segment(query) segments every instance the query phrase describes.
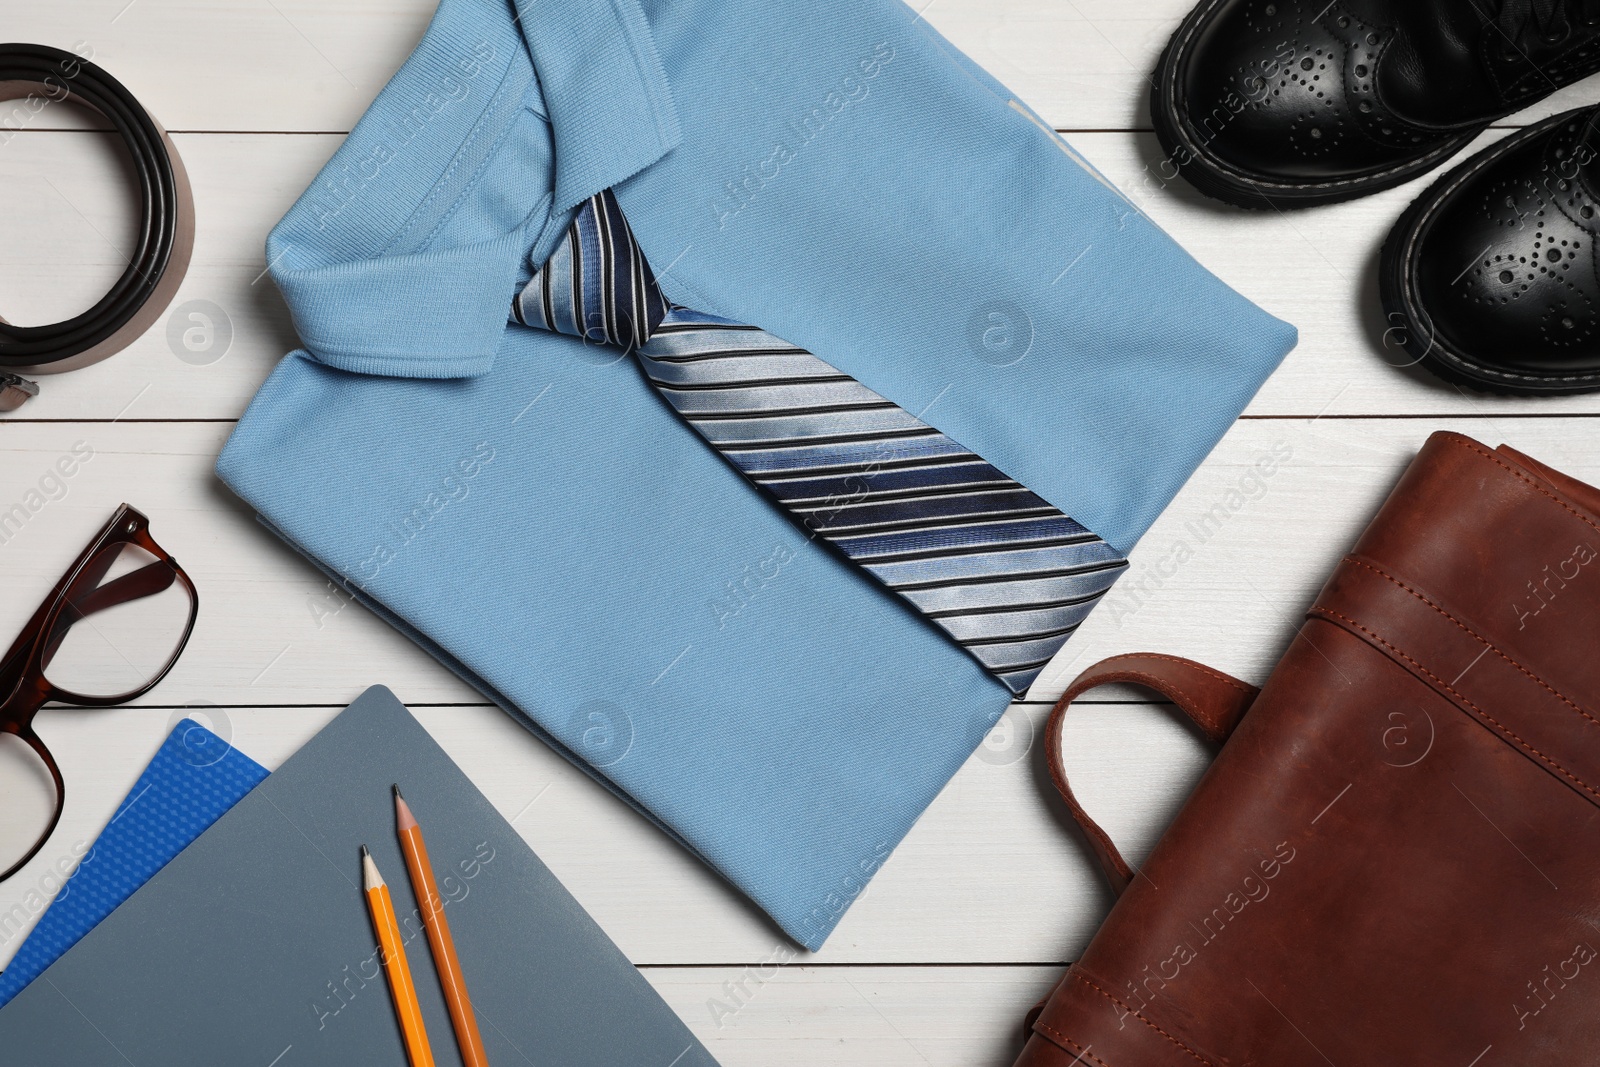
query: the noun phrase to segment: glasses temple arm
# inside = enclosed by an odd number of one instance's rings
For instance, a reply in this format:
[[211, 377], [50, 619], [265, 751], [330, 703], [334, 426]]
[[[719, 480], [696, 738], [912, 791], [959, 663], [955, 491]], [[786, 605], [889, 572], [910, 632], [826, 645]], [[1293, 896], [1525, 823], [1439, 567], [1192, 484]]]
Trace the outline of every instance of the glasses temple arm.
[[[102, 586], [90, 590], [80, 596], [70, 598], [59, 615], [41, 653], [40, 664], [42, 669], [50, 663], [72, 625], [99, 611], [163, 592], [172, 586], [176, 579], [176, 572], [167, 562], [158, 559], [137, 570], [121, 576]], [[107, 567], [98, 567], [99, 574], [103, 574]]]

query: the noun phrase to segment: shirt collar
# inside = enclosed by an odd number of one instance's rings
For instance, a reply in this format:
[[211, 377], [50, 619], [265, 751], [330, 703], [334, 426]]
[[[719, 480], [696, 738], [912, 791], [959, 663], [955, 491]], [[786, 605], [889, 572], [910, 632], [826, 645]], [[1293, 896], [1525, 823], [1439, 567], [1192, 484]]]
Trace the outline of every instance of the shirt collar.
[[[268, 261], [308, 353], [324, 363], [354, 372], [424, 378], [471, 377], [489, 371], [528, 252], [557, 239], [573, 206], [643, 170], [677, 145], [682, 137], [668, 81], [639, 0], [443, 0], [420, 43], [310, 187], [268, 237]], [[486, 167], [513, 131], [520, 165], [513, 173]], [[529, 111], [543, 118], [534, 136], [525, 125]]]
[[681, 132], [669, 85], [648, 23], [637, 0], [517, 0], [518, 22], [525, 27], [528, 49], [542, 85], [554, 138], [558, 146], [553, 211], [563, 212], [647, 167], [680, 142]]

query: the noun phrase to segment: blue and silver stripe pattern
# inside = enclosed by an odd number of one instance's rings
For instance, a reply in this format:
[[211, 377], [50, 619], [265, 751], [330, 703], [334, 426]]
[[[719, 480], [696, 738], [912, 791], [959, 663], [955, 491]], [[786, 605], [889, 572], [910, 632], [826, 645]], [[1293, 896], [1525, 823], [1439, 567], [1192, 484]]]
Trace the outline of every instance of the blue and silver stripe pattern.
[[566, 238], [513, 303], [515, 321], [634, 351], [649, 379], [687, 422], [746, 476], [778, 501], [808, 532], [829, 542], [948, 633], [1016, 693], [1023, 693], [1128, 565], [1102, 539], [976, 455], [821, 359], [757, 328], [668, 304], [609, 190], [589, 200], [576, 216]]

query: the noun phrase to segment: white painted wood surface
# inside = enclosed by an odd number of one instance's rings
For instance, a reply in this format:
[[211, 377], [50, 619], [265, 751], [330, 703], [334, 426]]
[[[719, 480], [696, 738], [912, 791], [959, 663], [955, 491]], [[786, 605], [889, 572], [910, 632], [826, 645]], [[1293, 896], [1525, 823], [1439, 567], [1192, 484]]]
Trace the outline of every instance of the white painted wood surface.
[[[191, 647], [165, 683], [135, 708], [46, 711], [37, 722], [71, 785], [57, 838], [28, 870], [0, 886], [0, 962], [20, 939], [4, 920], [74, 843], [97, 834], [177, 714], [194, 714], [265, 765], [278, 765], [368, 683], [390, 684], [726, 1065], [1009, 1065], [1021, 1015], [1089, 939], [1110, 897], [1049, 795], [1035, 741], [1051, 699], [1079, 669], [1105, 655], [1147, 648], [1192, 656], [1256, 682], [1264, 678], [1320, 583], [1429, 432], [1447, 428], [1514, 445], [1582, 478], [1600, 480], [1599, 398], [1517, 401], [1471, 395], [1388, 365], [1373, 283], [1374, 257], [1389, 224], [1419, 185], [1342, 206], [1286, 215], [1229, 211], [1152, 177], [1159, 155], [1144, 109], [1150, 69], [1188, 0], [932, 0], [926, 18], [1031, 103], [1162, 226], [1230, 284], [1302, 329], [1301, 345], [1133, 555], [1134, 570], [943, 794], [849, 913], [825, 951], [785, 967], [731, 1014], [715, 1010], [723, 986], [782, 943], [775, 929], [715, 877], [396, 634], [355, 606], [318, 621], [325, 581], [262, 530], [210, 472], [213, 459], [245, 402], [295, 337], [284, 306], [263, 273], [262, 240], [407, 53], [432, 12], [430, 0], [0, 0], [4, 37], [69, 46], [82, 41], [172, 130], [195, 186], [200, 222], [194, 265], [176, 303], [205, 299], [222, 308], [234, 337], [224, 357], [203, 367], [174, 354], [166, 322], [108, 364], [46, 382], [45, 395], [0, 425], [0, 512], [38, 485], [58, 456], [84, 441], [94, 458], [19, 529], [0, 531], [0, 634], [11, 634], [114, 503], [126, 498], [151, 514], [157, 536], [193, 574], [206, 604]], [[131, 225], [113, 151], [67, 108], [51, 108], [0, 147], [0, 307], [12, 322], [48, 321], [86, 306], [120, 269]], [[1135, 692], [1107, 690], [1073, 711], [1068, 763], [1084, 800], [1137, 862], [1204, 767], [1207, 747]], [[1593, 98], [1581, 85], [1557, 95], [1518, 122]], [[1270, 479], [1250, 481], [1251, 463], [1275, 450], [1285, 458]], [[1202, 516], [1243, 499], [1225, 521], [1201, 531]], [[1165, 578], [1181, 541], [1190, 558]]]

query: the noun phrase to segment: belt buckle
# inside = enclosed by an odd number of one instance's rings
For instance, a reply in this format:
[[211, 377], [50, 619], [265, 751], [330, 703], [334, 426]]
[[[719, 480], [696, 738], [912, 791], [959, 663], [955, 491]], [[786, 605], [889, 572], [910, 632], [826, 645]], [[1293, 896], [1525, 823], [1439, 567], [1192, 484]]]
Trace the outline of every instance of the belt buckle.
[[14, 374], [0, 372], [0, 413], [15, 411], [27, 401], [39, 393], [39, 386], [35, 383]]

